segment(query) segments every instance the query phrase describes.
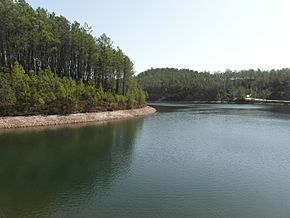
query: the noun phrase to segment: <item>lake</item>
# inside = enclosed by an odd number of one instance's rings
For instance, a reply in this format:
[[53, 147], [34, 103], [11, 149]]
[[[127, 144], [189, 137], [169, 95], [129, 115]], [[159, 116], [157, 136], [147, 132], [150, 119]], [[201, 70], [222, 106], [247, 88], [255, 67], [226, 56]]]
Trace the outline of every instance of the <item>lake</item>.
[[91, 124], [49, 128], [18, 130], [0, 130], [0, 217], [290, 217], [290, 106], [256, 105], [200, 105], [185, 103], [151, 103], [159, 111], [152, 116], [102, 124]]

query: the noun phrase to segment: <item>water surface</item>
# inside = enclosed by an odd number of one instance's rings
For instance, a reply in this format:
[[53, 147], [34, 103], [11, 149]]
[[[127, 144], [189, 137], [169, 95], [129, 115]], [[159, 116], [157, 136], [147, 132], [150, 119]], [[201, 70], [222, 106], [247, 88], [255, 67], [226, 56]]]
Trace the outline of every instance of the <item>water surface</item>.
[[286, 106], [258, 105], [199, 105], [184, 103], [154, 103], [159, 112], [152, 116], [98, 125], [86, 125], [70, 127], [0, 131], [0, 217], [290, 217], [290, 108]]

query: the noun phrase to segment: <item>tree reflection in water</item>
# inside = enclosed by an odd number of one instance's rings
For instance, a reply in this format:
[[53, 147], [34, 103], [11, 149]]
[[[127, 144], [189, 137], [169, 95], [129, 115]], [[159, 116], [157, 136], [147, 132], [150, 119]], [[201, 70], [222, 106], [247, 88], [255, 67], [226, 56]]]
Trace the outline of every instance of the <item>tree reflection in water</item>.
[[0, 216], [14, 217], [21, 216], [49, 216], [58, 211], [59, 207], [67, 207], [89, 201], [89, 198], [104, 197], [116, 179], [121, 176], [125, 176], [130, 167], [131, 157], [134, 147], [134, 142], [137, 132], [141, 127], [143, 123], [143, 119], [134, 119], [120, 122], [108, 123], [101, 125], [90, 125], [74, 128], [52, 128], [35, 131], [28, 130], [1, 132], [0, 139]]

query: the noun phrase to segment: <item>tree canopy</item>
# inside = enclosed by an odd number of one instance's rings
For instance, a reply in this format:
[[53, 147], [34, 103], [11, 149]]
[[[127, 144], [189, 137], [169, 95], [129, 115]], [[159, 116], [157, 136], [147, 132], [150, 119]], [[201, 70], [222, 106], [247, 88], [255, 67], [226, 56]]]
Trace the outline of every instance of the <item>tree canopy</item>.
[[185, 69], [162, 68], [160, 69], [150, 69], [138, 75], [137, 79], [139, 84], [144, 90], [148, 92], [150, 100], [165, 100], [188, 101], [226, 101], [243, 100], [248, 95], [258, 98], [265, 98], [281, 100], [290, 100], [290, 69], [272, 70], [268, 71], [254, 70], [232, 71], [228, 70], [224, 72], [215, 73], [201, 72]]
[[[96, 110], [106, 101], [120, 105], [113, 108], [125, 108], [145, 104], [145, 93], [139, 89], [134, 81], [134, 66], [131, 60], [119, 47], [115, 48], [111, 39], [105, 33], [97, 38], [92, 35], [92, 29], [86, 24], [82, 26], [77, 22], [70, 22], [65, 17], [50, 13], [42, 8], [33, 9], [25, 0], [0, 0], [0, 109], [3, 114], [27, 114], [41, 112], [57, 113], [77, 111]], [[68, 110], [62, 110], [58, 104], [63, 104]], [[121, 106], [120, 101], [127, 101], [127, 103]], [[90, 106], [94, 105], [95, 109]]]

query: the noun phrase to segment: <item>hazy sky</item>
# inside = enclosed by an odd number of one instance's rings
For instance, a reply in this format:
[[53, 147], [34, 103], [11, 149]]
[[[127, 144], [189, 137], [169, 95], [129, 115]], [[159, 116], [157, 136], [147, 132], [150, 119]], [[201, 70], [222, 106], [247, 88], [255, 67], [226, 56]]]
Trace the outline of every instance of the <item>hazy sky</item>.
[[121, 47], [134, 63], [136, 72], [140, 72], [152, 67], [165, 67], [188, 68], [196, 70], [222, 71], [226, 69], [236, 70], [253, 68], [268, 69], [290, 67], [290, 0], [101, 0], [72, 0], [68, 1], [54, 0], [27, 0], [34, 7], [41, 6], [58, 15], [63, 15], [71, 21], [76, 20], [82, 24], [86, 22], [93, 27], [93, 35], [98, 36], [104, 32], [113, 40], [115, 45]]

